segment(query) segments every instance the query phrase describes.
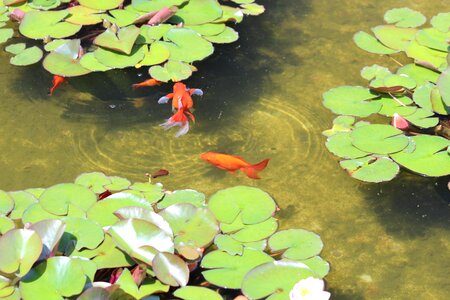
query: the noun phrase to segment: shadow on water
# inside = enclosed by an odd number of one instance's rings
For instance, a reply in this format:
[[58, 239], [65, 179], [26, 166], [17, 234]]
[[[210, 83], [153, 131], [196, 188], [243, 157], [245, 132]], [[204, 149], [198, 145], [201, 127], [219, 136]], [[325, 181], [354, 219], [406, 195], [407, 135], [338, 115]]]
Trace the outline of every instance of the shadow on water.
[[[293, 45], [301, 44], [302, 32], [298, 27], [283, 26], [282, 29], [276, 26], [288, 18], [293, 19], [294, 13], [298, 19], [310, 10], [309, 0], [302, 0], [296, 5], [297, 11], [290, 10], [291, 2], [286, 0], [273, 2], [261, 1], [266, 7], [266, 13], [257, 17], [246, 17], [242, 23], [234, 26], [241, 36], [237, 42], [227, 45], [216, 45], [215, 53], [204, 61], [194, 64], [199, 70], [185, 83], [190, 87], [198, 87], [204, 90], [205, 96], [196, 99], [196, 114], [199, 120], [208, 124], [198, 129], [205, 131], [213, 130], [232, 122], [252, 109], [251, 105], [257, 102], [261, 95], [269, 91], [264, 85], [266, 75], [282, 71], [282, 66], [287, 64], [296, 66], [301, 63], [299, 57], [290, 52]], [[147, 68], [109, 71], [104, 73], [96, 73], [69, 79], [70, 88], [59, 88], [53, 97], [47, 97], [47, 91], [51, 84], [51, 76], [38, 64], [20, 72], [12, 88], [27, 98], [34, 101], [55, 101], [63, 103], [65, 110], [62, 117], [76, 122], [88, 120], [93, 123], [105, 125], [110, 130], [119, 129], [141, 123], [155, 122], [159, 123], [171, 114], [168, 106], [162, 107], [156, 103], [158, 98], [170, 92], [170, 85], [158, 87], [145, 88], [135, 91], [130, 90], [131, 83], [140, 82], [148, 77]], [[26, 89], [23, 86], [23, 81], [27, 83]], [[233, 116], [228, 118], [220, 118], [223, 116]]]
[[432, 178], [423, 178], [411, 173], [402, 170], [398, 178], [390, 182], [384, 183], [377, 186], [371, 185], [365, 186], [366, 197], [370, 202], [370, 206], [377, 216], [380, 224], [384, 226], [387, 232], [397, 237], [406, 239], [418, 237], [426, 235], [430, 228], [450, 229], [450, 200], [448, 196], [448, 184], [450, 177]]

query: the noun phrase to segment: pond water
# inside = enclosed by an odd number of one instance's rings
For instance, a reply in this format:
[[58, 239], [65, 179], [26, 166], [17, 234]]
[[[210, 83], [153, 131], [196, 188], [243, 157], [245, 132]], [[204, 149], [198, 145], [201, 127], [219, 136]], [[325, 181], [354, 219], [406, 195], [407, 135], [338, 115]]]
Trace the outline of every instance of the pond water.
[[[448, 0], [370, 1], [279, 0], [262, 2], [268, 11], [260, 17], [248, 17], [238, 29], [242, 38], [236, 43], [217, 48], [216, 54], [197, 66], [200, 70], [187, 84], [191, 87], [201, 87], [206, 95], [195, 101], [197, 122], [187, 136], [176, 139], [173, 131], [166, 132], [157, 125], [170, 115], [170, 107], [156, 104], [156, 99], [170, 91], [168, 86], [153, 88], [132, 92], [128, 86], [146, 77], [145, 71], [116, 71], [73, 79], [48, 98], [46, 94], [52, 78], [39, 67], [21, 69], [8, 65], [8, 54], [0, 51], [0, 121], [0, 189], [11, 190], [43, 186], [72, 181], [79, 173], [97, 170], [112, 175], [123, 176], [135, 181], [146, 181], [144, 174], [162, 168], [170, 170], [171, 176], [160, 179], [167, 189], [193, 188], [210, 194], [219, 189], [236, 185], [256, 186], [270, 192], [281, 207], [280, 222], [282, 227], [302, 227], [317, 232], [325, 242], [323, 257], [331, 263], [332, 270], [326, 281], [334, 299], [448, 299], [450, 295], [448, 280], [450, 265], [450, 196], [444, 179], [424, 179], [403, 171], [396, 180], [383, 184], [365, 184], [349, 178], [339, 167], [335, 158], [325, 150], [322, 130], [329, 128], [334, 116], [322, 107], [321, 93], [335, 86], [365, 84], [358, 71], [364, 66], [379, 63], [395, 68], [395, 64], [387, 59], [361, 51], [351, 42], [354, 33], [382, 23], [382, 15], [390, 8], [407, 6], [420, 11], [429, 17], [448, 10]], [[270, 156], [271, 162], [259, 181], [252, 181], [242, 174], [230, 175], [201, 161], [198, 155], [205, 151], [220, 151], [243, 156], [254, 163]]]

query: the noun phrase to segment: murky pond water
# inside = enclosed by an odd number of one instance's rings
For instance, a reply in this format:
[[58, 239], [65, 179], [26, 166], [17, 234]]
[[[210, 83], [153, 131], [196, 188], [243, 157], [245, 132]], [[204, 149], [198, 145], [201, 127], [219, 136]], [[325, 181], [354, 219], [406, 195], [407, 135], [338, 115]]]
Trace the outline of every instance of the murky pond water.
[[[396, 67], [390, 60], [360, 51], [352, 42], [353, 33], [380, 24], [386, 9], [407, 6], [419, 10], [430, 17], [449, 8], [449, 0], [373, 1], [342, 0], [336, 1], [278, 0], [264, 3], [267, 8], [266, 14], [256, 18], [247, 18], [239, 29], [241, 36], [239, 42], [218, 48], [213, 57], [198, 65], [200, 70], [188, 83], [189, 87], [202, 87], [206, 96], [197, 100], [195, 113], [198, 121], [187, 136], [175, 140], [173, 132], [165, 132], [157, 125], [170, 114], [170, 108], [158, 105], [155, 100], [168, 91], [169, 87], [151, 88], [136, 92], [130, 91], [129, 85], [144, 78], [137, 72], [111, 72], [72, 80], [49, 98], [45, 95], [52, 78], [38, 67], [23, 69], [9, 66], [7, 54], [0, 52], [0, 121], [0, 189], [10, 190], [42, 186], [71, 181], [80, 173], [97, 170], [142, 181], [145, 173], [161, 168], [170, 169], [171, 175], [161, 180], [168, 189], [194, 188], [209, 194], [219, 189], [242, 184], [260, 187], [273, 195], [281, 207], [281, 227], [301, 227], [320, 233], [325, 243], [324, 256], [333, 266], [327, 281], [335, 299], [448, 299], [450, 295], [448, 280], [450, 265], [450, 195], [445, 186], [445, 180], [423, 179], [404, 172], [393, 182], [382, 184], [364, 184], [351, 179], [338, 167], [336, 159], [326, 151], [321, 131], [329, 127], [334, 116], [321, 106], [321, 94], [329, 88], [346, 84], [352, 85], [365, 84], [358, 71], [365, 65], [380, 63]], [[220, 151], [241, 155], [254, 163], [267, 157], [273, 158], [259, 181], [252, 181], [241, 174], [233, 176], [204, 163], [198, 155], [205, 151]]]

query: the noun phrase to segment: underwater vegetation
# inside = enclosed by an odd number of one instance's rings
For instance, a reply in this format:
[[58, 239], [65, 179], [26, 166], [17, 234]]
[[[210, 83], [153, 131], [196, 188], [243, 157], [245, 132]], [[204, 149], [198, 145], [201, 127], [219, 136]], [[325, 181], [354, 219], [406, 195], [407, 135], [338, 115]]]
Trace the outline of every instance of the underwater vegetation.
[[[361, 71], [361, 76], [368, 81], [368, 86], [343, 86], [332, 89], [323, 94], [323, 105], [339, 116], [333, 122], [333, 127], [323, 132], [327, 137], [326, 148], [341, 159], [339, 165], [354, 178], [368, 182], [379, 182], [391, 180], [398, 174], [401, 166], [415, 173], [426, 176], [437, 177], [450, 175], [450, 57], [449, 53], [450, 31], [450, 13], [441, 13], [433, 17], [430, 22], [431, 26], [423, 27], [427, 18], [419, 12], [406, 8], [398, 8], [387, 11], [384, 16], [386, 24], [371, 28], [372, 34], [361, 31], [354, 35], [354, 41], [359, 48], [371, 53], [388, 56], [401, 66], [394, 71], [379, 65], [366, 66]], [[361, 119], [372, 117], [371, 120], [381, 120], [376, 115], [390, 118], [391, 125], [385, 123], [377, 124]], [[404, 65], [396, 59], [405, 55], [414, 61]]]
[[313, 299], [329, 299], [329, 293], [324, 291], [323, 279], [329, 271], [329, 264], [319, 256], [323, 246], [320, 236], [302, 229], [278, 230], [278, 221], [274, 216], [279, 209], [270, 195], [258, 188], [238, 186], [217, 191], [206, 202], [204, 194], [193, 190], [165, 191], [161, 185], [149, 182], [133, 183], [124, 178], [94, 172], [81, 174], [73, 183], [64, 183], [45, 188], [36, 188], [10, 192], [0, 191], [0, 293], [0, 299], [129, 299], [204, 299], [213, 300], [239, 296], [251, 299], [288, 299], [290, 294], [301, 299], [305, 295], [321, 297]]

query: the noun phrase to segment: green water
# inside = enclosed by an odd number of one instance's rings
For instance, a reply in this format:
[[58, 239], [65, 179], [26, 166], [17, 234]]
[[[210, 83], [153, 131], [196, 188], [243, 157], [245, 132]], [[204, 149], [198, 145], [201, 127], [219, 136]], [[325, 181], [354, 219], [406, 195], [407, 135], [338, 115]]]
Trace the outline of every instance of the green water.
[[[57, 91], [52, 98], [45, 95], [52, 78], [38, 67], [23, 69], [9, 66], [7, 53], [0, 52], [0, 121], [0, 188], [6, 191], [72, 181], [79, 173], [97, 170], [139, 181], [145, 181], [144, 173], [163, 168], [170, 170], [171, 176], [160, 179], [167, 189], [194, 188], [209, 194], [219, 189], [241, 184], [259, 187], [272, 194], [281, 207], [280, 222], [282, 227], [300, 227], [315, 231], [322, 236], [325, 243], [323, 255], [331, 264], [332, 270], [326, 281], [335, 299], [450, 299], [449, 271], [450, 267], [450, 211], [445, 180], [425, 179], [404, 172], [393, 182], [382, 184], [365, 184], [351, 179], [340, 169], [335, 158], [326, 151], [321, 131], [329, 127], [334, 116], [321, 106], [321, 94], [333, 86], [365, 84], [358, 72], [365, 65], [377, 63], [396, 67], [389, 59], [368, 54], [356, 48], [351, 40], [353, 33], [382, 23], [383, 13], [390, 8], [408, 6], [429, 16], [449, 10], [448, 0], [374, 1], [279, 0], [265, 3], [268, 11], [263, 16], [246, 19], [239, 28], [241, 39], [236, 43], [218, 48], [214, 56], [199, 64], [199, 72], [187, 83], [191, 87], [202, 87], [205, 97], [195, 100], [197, 122], [187, 136], [175, 140], [173, 131], [165, 132], [157, 125], [170, 115], [170, 107], [156, 104], [158, 98], [169, 91], [169, 87], [151, 88], [132, 93], [128, 86], [146, 77], [137, 71], [96, 74], [72, 80]], [[251, 162], [272, 158], [260, 181], [252, 181], [241, 174], [233, 176], [200, 161], [199, 154], [205, 151], [220, 151], [243, 156]]]

